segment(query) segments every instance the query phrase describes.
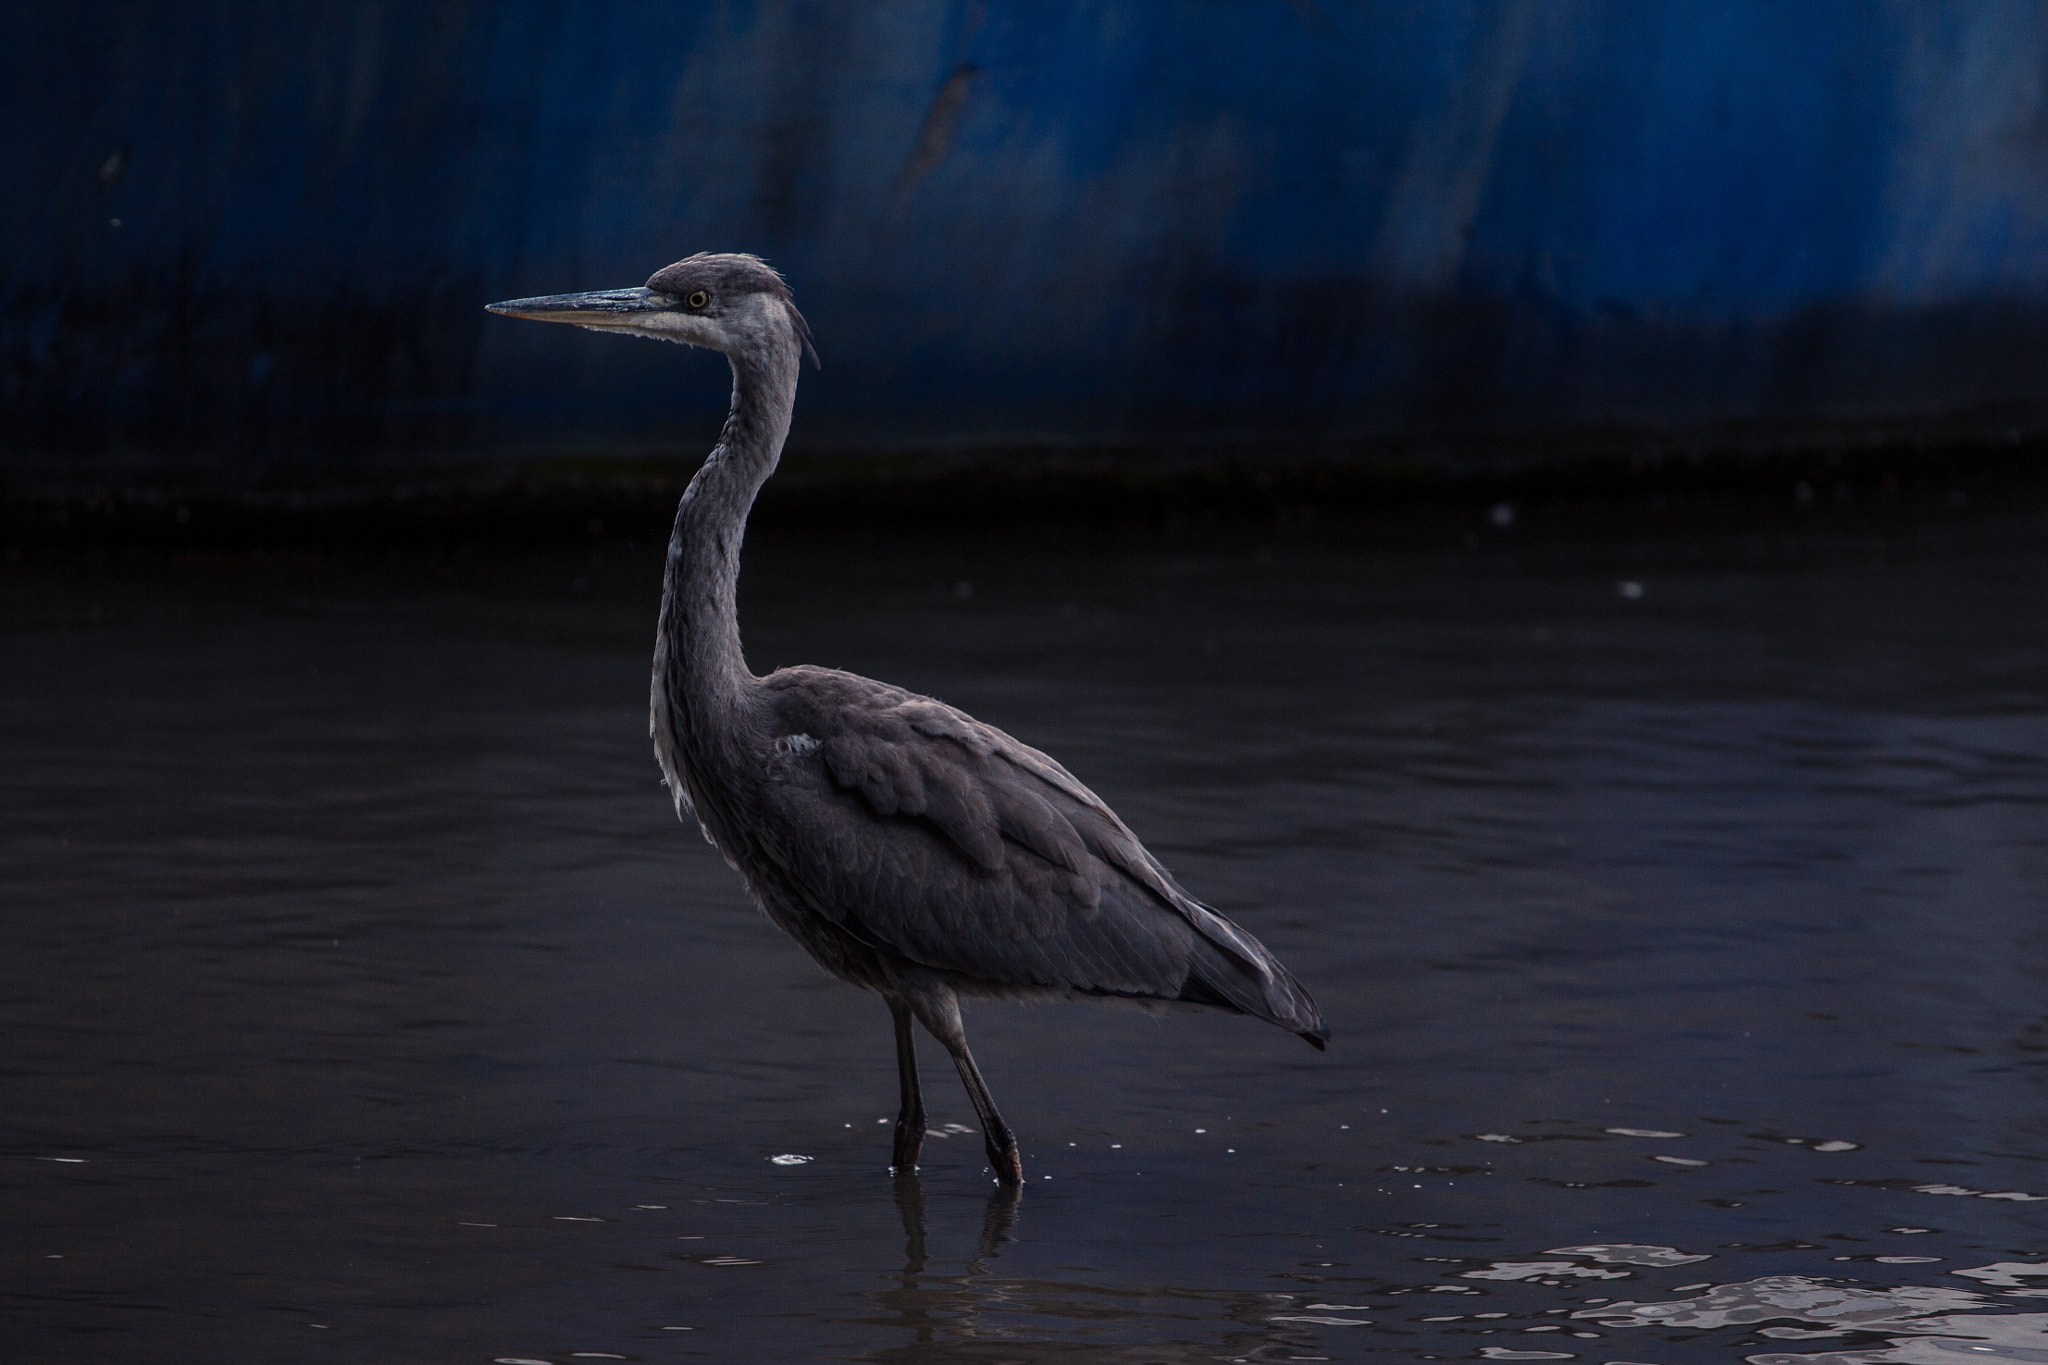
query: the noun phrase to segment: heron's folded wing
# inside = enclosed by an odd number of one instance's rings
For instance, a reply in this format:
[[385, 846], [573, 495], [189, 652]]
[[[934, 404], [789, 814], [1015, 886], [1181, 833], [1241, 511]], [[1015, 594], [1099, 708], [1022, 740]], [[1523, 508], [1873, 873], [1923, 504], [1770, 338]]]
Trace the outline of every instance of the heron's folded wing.
[[1221, 951], [1228, 976], [1242, 976], [1246, 1006], [1266, 997], [1284, 971], [1254, 939], [1185, 893], [1102, 801], [1051, 758], [939, 702], [848, 675], [804, 668], [776, 674], [785, 725], [814, 743], [794, 746], [768, 799], [775, 812], [767, 850], [790, 885], [817, 912], [912, 961], [1008, 984], [1180, 999], [1192, 970]]

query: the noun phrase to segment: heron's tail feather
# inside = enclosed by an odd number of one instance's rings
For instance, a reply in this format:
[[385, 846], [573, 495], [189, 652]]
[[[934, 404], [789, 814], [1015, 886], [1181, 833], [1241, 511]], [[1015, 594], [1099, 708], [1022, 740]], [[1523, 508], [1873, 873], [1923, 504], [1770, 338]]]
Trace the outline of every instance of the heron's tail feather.
[[1178, 997], [1180, 1001], [1243, 1013], [1290, 1030], [1322, 1051], [1330, 1033], [1309, 993], [1282, 964], [1261, 949], [1263, 974], [1255, 973], [1234, 952], [1228, 952], [1198, 935], [1192, 946], [1190, 968]]

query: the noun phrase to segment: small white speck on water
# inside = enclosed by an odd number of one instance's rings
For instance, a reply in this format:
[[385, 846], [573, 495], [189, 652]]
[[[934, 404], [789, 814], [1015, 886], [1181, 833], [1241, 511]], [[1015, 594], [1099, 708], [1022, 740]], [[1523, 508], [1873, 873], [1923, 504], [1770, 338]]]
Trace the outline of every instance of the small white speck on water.
[[560, 1215], [553, 1218], [554, 1221], [602, 1222], [606, 1220], [599, 1217], [589, 1216]]
[[635, 1204], [633, 1208], [641, 1210], [666, 1210], [669, 1206], [649, 1204]]
[[1711, 1164], [1705, 1160], [1666, 1155], [1657, 1155], [1652, 1159], [1661, 1163], [1684, 1167], [1703, 1167]]
[[458, 1226], [464, 1226], [484, 1228], [494, 1228], [500, 1226], [494, 1223], [476, 1222], [459, 1222]]
[[809, 1163], [814, 1160], [812, 1156], [788, 1153], [774, 1155], [768, 1158], [772, 1163], [781, 1166], [795, 1166]]
[[1205, 1134], [1208, 1129], [1199, 1127], [1192, 1130], [1197, 1134]]
[[1842, 1140], [1830, 1140], [1815, 1145], [1811, 1150], [1824, 1153], [1833, 1153], [1858, 1150], [1861, 1144]]
[[1122, 1145], [1121, 1143], [1113, 1143], [1109, 1145], [1113, 1149], [1120, 1149]]
[[1620, 1127], [1611, 1127], [1602, 1130], [1609, 1134], [1641, 1138], [1664, 1139], [1675, 1139], [1687, 1137], [1686, 1133], [1674, 1131], [1654, 1130]]
[[81, 1158], [61, 1157], [42, 1157], [37, 1159], [64, 1164], [85, 1164], [86, 1159]]

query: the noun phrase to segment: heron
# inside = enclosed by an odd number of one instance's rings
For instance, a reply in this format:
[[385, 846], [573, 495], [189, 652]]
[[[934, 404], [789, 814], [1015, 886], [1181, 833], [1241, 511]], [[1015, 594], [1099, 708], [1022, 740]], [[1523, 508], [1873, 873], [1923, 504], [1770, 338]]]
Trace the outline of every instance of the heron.
[[835, 977], [880, 994], [892, 1014], [900, 1096], [891, 1163], [899, 1173], [914, 1171], [927, 1131], [912, 1023], [948, 1051], [979, 1119], [997, 1183], [1015, 1189], [1024, 1177], [1018, 1141], [998, 1110], [967, 1043], [961, 997], [1104, 998], [1232, 1012], [1278, 1024], [1322, 1050], [1330, 1034], [1308, 990], [1253, 936], [1186, 891], [1100, 798], [1051, 757], [938, 700], [846, 672], [802, 665], [756, 677], [744, 660], [735, 602], [743, 532], [756, 495], [777, 467], [790, 426], [802, 359], [818, 362], [810, 331], [781, 275], [752, 254], [698, 253], [654, 272], [645, 286], [527, 298], [487, 305], [492, 313], [708, 348], [726, 355], [734, 383], [721, 437], [682, 493], [667, 548], [650, 692], [652, 744], [680, 821], [694, 820], [768, 917]]

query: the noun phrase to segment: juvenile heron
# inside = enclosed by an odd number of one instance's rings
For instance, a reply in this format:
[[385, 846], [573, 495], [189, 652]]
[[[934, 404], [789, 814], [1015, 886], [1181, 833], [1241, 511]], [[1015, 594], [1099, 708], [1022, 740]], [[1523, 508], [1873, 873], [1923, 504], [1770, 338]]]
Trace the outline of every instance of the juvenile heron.
[[1019, 1150], [969, 1052], [958, 997], [1107, 997], [1208, 1007], [1274, 1022], [1322, 1049], [1329, 1034], [1309, 993], [1256, 939], [1184, 891], [1103, 801], [1053, 759], [939, 701], [845, 672], [800, 665], [757, 678], [744, 663], [734, 601], [741, 543], [752, 501], [776, 466], [789, 428], [802, 356], [816, 360], [808, 328], [781, 276], [752, 255], [699, 253], [656, 272], [644, 287], [522, 299], [490, 305], [492, 312], [710, 348], [727, 355], [734, 378], [731, 407], [719, 441], [682, 496], [668, 548], [651, 686], [651, 735], [680, 819], [693, 816], [769, 917], [835, 976], [881, 994], [893, 1015], [901, 1097], [892, 1158], [897, 1171], [913, 1170], [927, 1130], [914, 1053], [913, 1018], [949, 1051], [982, 1124], [988, 1158], [999, 1181], [1014, 1187], [1023, 1177]]

